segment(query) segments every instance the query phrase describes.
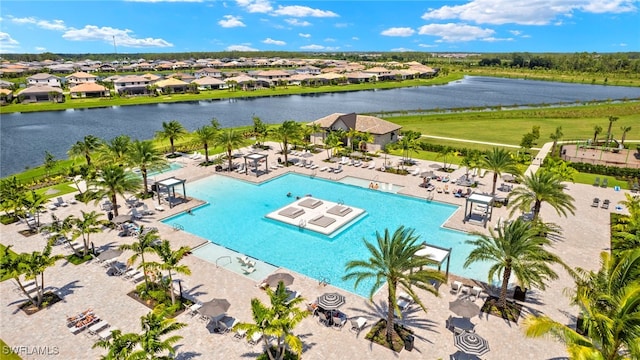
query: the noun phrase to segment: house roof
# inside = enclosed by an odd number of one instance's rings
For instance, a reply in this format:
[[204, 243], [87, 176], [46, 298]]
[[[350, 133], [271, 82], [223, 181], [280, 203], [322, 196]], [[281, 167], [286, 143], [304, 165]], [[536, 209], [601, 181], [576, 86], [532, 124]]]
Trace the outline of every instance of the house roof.
[[74, 77], [77, 78], [86, 79], [97, 78], [97, 76], [84, 72], [76, 72], [67, 76], [66, 77], [66, 78], [70, 78]]
[[257, 76], [290, 76], [290, 73], [284, 71], [278, 70], [268, 70], [264, 71], [260, 71], [254, 74]]
[[369, 73], [357, 72], [351, 72], [344, 75], [349, 79], [369, 79], [373, 77], [374, 75]]
[[189, 84], [181, 80], [174, 78], [167, 78], [169, 79], [161, 80], [155, 83], [158, 87], [175, 86], [185, 86]]
[[0, 88], [0, 94], [3, 94], [8, 95], [12, 94], [12, 91], [9, 89], [4, 88]]
[[138, 75], [125, 75], [114, 80], [114, 82], [118, 83], [129, 82], [141, 82], [145, 83], [150, 81], [145, 77]]
[[28, 77], [28, 79], [41, 80], [46, 80], [52, 78], [59, 79], [59, 77], [46, 73], [39, 73]]
[[24, 89], [19, 92], [18, 95], [40, 94], [44, 93], [55, 92], [61, 94], [64, 92], [60, 89], [61, 88], [44, 85], [45, 86], [31, 86]]
[[83, 83], [76, 86], [74, 86], [70, 88], [70, 92], [102, 92], [106, 91], [106, 87], [103, 86], [96, 83], [93, 83], [89, 82], [87, 83]]
[[162, 79], [162, 77], [155, 74], [149, 73], [145, 73], [147, 74], [141, 75], [145, 78], [151, 81], [155, 81], [161, 79]]
[[401, 128], [401, 126], [373, 116], [363, 115], [358, 115], [354, 113], [347, 114], [341, 113], [335, 113], [316, 120], [308, 124], [317, 124], [326, 129], [331, 127], [338, 121], [342, 121], [350, 129], [354, 129], [361, 132], [368, 132], [372, 134], [379, 135], [386, 134]]
[[363, 70], [362, 71], [366, 73], [378, 73], [389, 72], [389, 70], [383, 67], [374, 67], [369, 69]]
[[335, 79], [344, 78], [345, 76], [343, 75], [331, 72], [327, 73], [321, 74], [316, 75], [316, 78], [326, 79], [327, 80], [331, 80]]
[[217, 78], [209, 77], [210, 76], [206, 76], [192, 81], [192, 83], [194, 83], [198, 85], [222, 85], [226, 84], [225, 82]]
[[235, 81], [236, 83], [240, 84], [254, 81], [253, 82], [257, 81], [258, 80], [254, 78], [246, 75], [240, 75], [238, 76], [232, 77], [225, 79], [225, 82]]

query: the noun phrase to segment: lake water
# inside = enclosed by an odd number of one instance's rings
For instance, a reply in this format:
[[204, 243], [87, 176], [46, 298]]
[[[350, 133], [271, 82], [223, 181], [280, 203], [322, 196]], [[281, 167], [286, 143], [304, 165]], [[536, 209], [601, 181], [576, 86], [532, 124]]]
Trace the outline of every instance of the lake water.
[[126, 133], [134, 139], [149, 139], [160, 129], [162, 121], [179, 120], [189, 132], [208, 123], [215, 117], [223, 127], [251, 125], [253, 116], [258, 116], [266, 123], [280, 123], [286, 120], [311, 121], [335, 112], [375, 113], [385, 111], [445, 109], [483, 106], [545, 104], [565, 103], [597, 100], [640, 99], [640, 88], [574, 84], [485, 77], [468, 77], [447, 85], [325, 94], [295, 95], [272, 97], [190, 102], [186, 103], [143, 105], [89, 109], [81, 109], [52, 112], [22, 113], [2, 115], [0, 122], [0, 178], [43, 163], [45, 150], [60, 158], [66, 158], [66, 153], [72, 144], [89, 134], [108, 139]]

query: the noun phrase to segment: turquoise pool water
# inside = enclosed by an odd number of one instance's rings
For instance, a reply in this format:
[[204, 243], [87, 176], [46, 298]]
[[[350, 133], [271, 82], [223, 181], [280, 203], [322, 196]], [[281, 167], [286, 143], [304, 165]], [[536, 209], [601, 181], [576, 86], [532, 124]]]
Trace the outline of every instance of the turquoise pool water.
[[[350, 260], [368, 258], [368, 252], [363, 244], [363, 238], [375, 243], [376, 231], [383, 232], [386, 227], [392, 232], [401, 225], [415, 229], [423, 242], [452, 249], [450, 272], [462, 276], [485, 280], [488, 267], [484, 264], [477, 264], [465, 270], [462, 265], [471, 249], [464, 242], [471, 237], [467, 234], [440, 227], [458, 207], [452, 205], [422, 200], [317, 178], [293, 174], [287, 174], [258, 185], [222, 176], [214, 176], [187, 184], [187, 195], [207, 201], [209, 204], [193, 210], [191, 214], [180, 214], [164, 220], [168, 225], [181, 224], [186, 231], [237, 251], [278, 266], [288, 268], [316, 279], [327, 279], [331, 284], [366, 297], [371, 289], [371, 283], [362, 283], [355, 290], [352, 282], [343, 282], [344, 266]], [[365, 209], [367, 214], [334, 237], [329, 237], [264, 218], [266, 214], [286, 205], [299, 196], [311, 194], [315, 197]], [[286, 196], [290, 191], [292, 198]]]
[[148, 173], [148, 177], [152, 177], [160, 175], [160, 174], [179, 169], [183, 167], [183, 165], [175, 162], [170, 162], [168, 166], [164, 168], [157, 171], [153, 171]]

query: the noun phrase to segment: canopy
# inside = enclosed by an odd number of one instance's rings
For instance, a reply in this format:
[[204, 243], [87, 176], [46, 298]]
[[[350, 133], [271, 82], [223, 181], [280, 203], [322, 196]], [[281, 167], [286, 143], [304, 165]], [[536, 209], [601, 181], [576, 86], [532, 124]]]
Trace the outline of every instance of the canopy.
[[271, 287], [275, 287], [278, 286], [279, 282], [283, 282], [285, 286], [289, 286], [294, 283], [294, 278], [291, 274], [285, 273], [275, 273], [270, 275], [263, 281]]
[[211, 300], [202, 304], [202, 307], [198, 310], [200, 314], [211, 318], [214, 318], [225, 314], [230, 307], [230, 303], [225, 299], [215, 299], [215, 298]]
[[455, 336], [454, 341], [454, 345], [459, 349], [469, 354], [474, 355], [482, 356], [489, 351], [489, 345], [486, 339], [483, 338], [475, 333], [465, 331]]
[[449, 309], [455, 314], [466, 318], [470, 318], [475, 316], [480, 313], [480, 309], [478, 305], [469, 300], [459, 298], [454, 301], [449, 303]]
[[100, 253], [97, 257], [100, 261], [106, 261], [115, 258], [119, 256], [123, 253], [123, 251], [119, 249], [109, 249], [105, 251]]
[[332, 310], [337, 309], [346, 303], [346, 299], [343, 295], [336, 293], [326, 293], [317, 298], [317, 302], [318, 306], [326, 310]]

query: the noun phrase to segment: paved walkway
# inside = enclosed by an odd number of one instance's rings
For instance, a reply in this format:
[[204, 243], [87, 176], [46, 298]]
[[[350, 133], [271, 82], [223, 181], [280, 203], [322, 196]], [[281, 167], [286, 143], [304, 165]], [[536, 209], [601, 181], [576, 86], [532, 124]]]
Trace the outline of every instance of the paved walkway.
[[[56, 351], [58, 355], [40, 355], [21, 351], [22, 359], [98, 359], [105, 351], [91, 348], [95, 340], [83, 334], [73, 335], [67, 330], [65, 318], [91, 307], [102, 318], [125, 332], [140, 332], [139, 318], [150, 310], [126, 295], [135, 287], [131, 282], [107, 275], [105, 269], [93, 261], [77, 266], [62, 261], [45, 273], [46, 288], [59, 291], [65, 299], [46, 310], [28, 316], [16, 308], [25, 299], [15, 291], [12, 280], [0, 282], [0, 338], [13, 347], [48, 347]], [[403, 322], [417, 332], [414, 351], [395, 354], [363, 339], [366, 331], [357, 336], [346, 329], [339, 331], [323, 327], [315, 318], [306, 318], [295, 330], [305, 344], [304, 359], [318, 359], [383, 360], [397, 357], [407, 359], [429, 359], [446, 358], [456, 351], [452, 333], [445, 328], [445, 321], [450, 314], [448, 303], [457, 297], [449, 291], [449, 285], [442, 284], [439, 297], [419, 292], [429, 310], [426, 314], [414, 308], [408, 311]], [[554, 238], [553, 251], [572, 267], [597, 268], [599, 252], [609, 249], [609, 213], [616, 210], [614, 205], [607, 210], [590, 206], [593, 197], [608, 198], [614, 204], [624, 198], [624, 192], [578, 184], [567, 184], [567, 190], [575, 199], [576, 215], [561, 219], [549, 207], [542, 206], [543, 219], [559, 224], [564, 230], [563, 236]], [[250, 298], [268, 299], [251, 278], [189, 255], [183, 262], [192, 270], [192, 276], [177, 276], [184, 280], [185, 291], [190, 295], [204, 301], [214, 298], [228, 298], [231, 304], [228, 314], [244, 321], [251, 321]], [[296, 167], [280, 169], [259, 177], [234, 173], [225, 175], [215, 174], [214, 169], [197, 167], [194, 161], [183, 159], [184, 168], [163, 175], [187, 178], [187, 193], [189, 182], [207, 176], [231, 176], [253, 182], [265, 180], [289, 171], [336, 180], [347, 175], [404, 186], [401, 194], [463, 206], [464, 200], [449, 194], [428, 192], [418, 186], [421, 182], [420, 177], [396, 175], [379, 171], [346, 166], [343, 173], [333, 174]], [[567, 355], [562, 345], [552, 340], [524, 338], [520, 325], [506, 322], [496, 317], [483, 315], [472, 318], [478, 333], [489, 341], [491, 350], [483, 359], [560, 359]], [[253, 358], [262, 350], [262, 344], [250, 346], [244, 341], [234, 341], [232, 335], [213, 334], [197, 319], [182, 313], [177, 319], [190, 325], [176, 333], [184, 337], [177, 345], [178, 359], [232, 359]], [[346, 296], [348, 302], [341, 309], [349, 316], [365, 316], [371, 324], [384, 315], [386, 307], [386, 287], [373, 296], [373, 301], [331, 286], [322, 286], [318, 280], [294, 273], [295, 281], [292, 287], [310, 302], [326, 291], [336, 291]], [[561, 278], [549, 284], [546, 291], [531, 290], [527, 295], [524, 313], [545, 314], [564, 323], [574, 324], [577, 311], [563, 294], [564, 288], [572, 286], [570, 277], [557, 268]], [[140, 224], [158, 227], [162, 238], [171, 241], [173, 248], [183, 245], [197, 246], [206, 240], [164, 225], [161, 219], [199, 204], [195, 199], [185, 203], [144, 218]], [[20, 252], [41, 250], [46, 240], [40, 235], [25, 237], [17, 232], [26, 228], [25, 224], [0, 225], [1, 242]], [[116, 230], [91, 235], [91, 240], [97, 248], [110, 248], [135, 241], [130, 237], [118, 237]], [[459, 209], [443, 226], [466, 231], [488, 232], [485, 228], [462, 222], [463, 210]], [[93, 202], [87, 205], [80, 203], [55, 210], [56, 216], [79, 215], [80, 211], [99, 210]], [[483, 178], [478, 177], [480, 191], [490, 191], [492, 175], [487, 173]], [[439, 163], [420, 160], [417, 166], [437, 171]], [[503, 207], [495, 210], [492, 227], [498, 217], [509, 218], [508, 210]], [[309, 158], [320, 165], [326, 157], [326, 151]], [[53, 253], [69, 254], [69, 250], [58, 245]], [[456, 178], [464, 173], [466, 169], [457, 169], [449, 176]], [[269, 160], [276, 160], [278, 155], [271, 150]], [[470, 285], [478, 283], [468, 279], [458, 279]], [[129, 254], [125, 253], [119, 258], [125, 261]], [[382, 159], [376, 159], [377, 168], [382, 164]], [[49, 221], [49, 215], [43, 214], [43, 221]], [[121, 200], [123, 214], [128, 211]], [[153, 209], [153, 201], [144, 201]], [[399, 158], [389, 157], [394, 164]], [[479, 279], [485, 278], [486, 274], [478, 274]]]

